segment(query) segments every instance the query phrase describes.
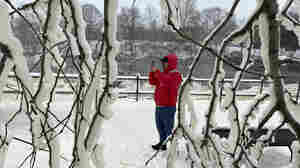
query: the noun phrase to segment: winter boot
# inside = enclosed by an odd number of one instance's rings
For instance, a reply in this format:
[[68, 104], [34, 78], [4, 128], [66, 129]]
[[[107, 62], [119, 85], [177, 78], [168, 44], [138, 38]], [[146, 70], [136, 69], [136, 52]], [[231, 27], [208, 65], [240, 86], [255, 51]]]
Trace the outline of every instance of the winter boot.
[[154, 145], [152, 145], [152, 149], [157, 150], [159, 150], [161, 146], [162, 143], [160, 142]]
[[167, 150], [167, 145], [161, 145], [160, 148], [160, 150], [164, 150], [163, 151]]
[[167, 150], [167, 145], [162, 145], [162, 144], [160, 141], [158, 144], [152, 145], [152, 148], [155, 150], [163, 150], [163, 151]]

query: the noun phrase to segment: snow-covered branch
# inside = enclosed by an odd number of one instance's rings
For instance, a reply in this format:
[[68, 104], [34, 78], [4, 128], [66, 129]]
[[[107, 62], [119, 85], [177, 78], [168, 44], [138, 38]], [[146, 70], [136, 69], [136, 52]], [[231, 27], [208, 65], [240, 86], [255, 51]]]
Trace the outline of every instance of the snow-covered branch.
[[284, 83], [281, 77], [280, 79], [279, 58], [278, 60], [279, 53], [280, 43], [280, 38], [279, 23], [275, 19], [278, 11], [278, 7], [277, 3], [274, 3], [270, 0], [266, 0], [267, 3], [264, 8], [259, 18], [260, 34], [262, 41], [262, 50], [261, 54], [265, 69], [265, 73], [269, 78], [272, 83], [271, 87], [271, 91], [270, 95], [271, 97], [266, 109], [263, 113], [264, 114], [259, 124], [259, 128], [262, 128], [263, 126], [271, 117], [278, 109], [282, 115], [284, 120], [286, 120], [289, 125], [294, 129], [298, 137], [300, 136], [300, 124], [294, 117], [288, 109], [287, 104], [285, 100], [284, 89]]
[[299, 1], [290, 0], [286, 0], [281, 11], [277, 16], [279, 21], [281, 21], [282, 25], [288, 30], [292, 30], [297, 36], [298, 40], [298, 44], [300, 44], [300, 21], [295, 19], [296, 18], [291, 17], [288, 13], [288, 9], [290, 8], [292, 4], [296, 4], [294, 6], [296, 7], [296, 11], [299, 12], [300, 6], [300, 5]]

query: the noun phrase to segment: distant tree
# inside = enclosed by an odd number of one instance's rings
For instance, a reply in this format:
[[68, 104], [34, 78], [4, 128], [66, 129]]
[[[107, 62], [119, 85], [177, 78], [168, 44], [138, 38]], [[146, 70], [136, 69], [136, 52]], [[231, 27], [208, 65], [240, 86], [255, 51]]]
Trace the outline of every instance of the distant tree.
[[[35, 55], [36, 53], [40, 51], [41, 47], [39, 44], [38, 40], [36, 37], [29, 24], [24, 21], [25, 20], [18, 16], [16, 16], [11, 22], [12, 28], [15, 35], [20, 41], [24, 47], [25, 51], [25, 54]], [[35, 30], [39, 31], [40, 27], [40, 24], [35, 17], [32, 12], [28, 11], [24, 12], [28, 17], [28, 18], [32, 18], [29, 21], [35, 29]]]
[[[204, 37], [210, 33], [222, 20], [227, 14], [227, 12], [226, 10], [219, 7], [211, 7], [213, 8], [208, 8], [201, 11], [200, 16], [200, 24], [202, 27], [203, 33], [203, 37]], [[235, 16], [233, 16], [226, 24], [218, 34], [215, 38], [215, 40], [211, 43], [217, 44], [227, 35], [237, 28], [237, 22]]]
[[201, 21], [201, 16], [200, 12], [197, 8], [196, 4], [196, 0], [185, 0], [184, 3], [183, 5], [182, 3], [182, 9], [180, 13], [180, 17], [179, 18], [181, 26], [180, 29], [187, 34], [194, 37], [200, 41], [201, 35], [203, 32], [202, 27], [200, 26], [201, 24], [200, 19]]
[[[129, 58], [129, 60], [134, 61], [137, 55], [136, 54], [135, 40], [139, 38], [137, 33], [137, 29], [143, 27], [141, 13], [138, 7], [133, 6], [131, 7], [121, 7], [121, 10], [118, 16], [118, 22], [119, 36], [120, 40], [125, 40], [125, 48], [129, 48], [130, 53], [125, 55], [125, 56]], [[133, 71], [135, 65], [133, 62], [130, 66]]]
[[136, 37], [134, 32], [137, 27], [142, 27], [142, 18], [141, 13], [139, 8], [135, 7], [121, 7], [121, 10], [119, 14], [118, 15], [118, 30], [120, 34], [120, 40], [134, 40]]
[[144, 32], [146, 35], [145, 34], [145, 39], [150, 40], [158, 40], [159, 36], [158, 34], [159, 26], [159, 14], [157, 10], [153, 5], [149, 4], [148, 4], [145, 9], [144, 15], [143, 17], [145, 28]]
[[103, 22], [104, 19], [102, 13], [97, 9], [95, 5], [91, 4], [85, 4], [83, 5], [82, 6], [83, 14], [83, 18], [85, 21], [87, 25], [86, 30], [86, 35], [88, 40], [96, 40], [101, 38], [101, 31], [98, 31], [102, 29], [104, 23]]

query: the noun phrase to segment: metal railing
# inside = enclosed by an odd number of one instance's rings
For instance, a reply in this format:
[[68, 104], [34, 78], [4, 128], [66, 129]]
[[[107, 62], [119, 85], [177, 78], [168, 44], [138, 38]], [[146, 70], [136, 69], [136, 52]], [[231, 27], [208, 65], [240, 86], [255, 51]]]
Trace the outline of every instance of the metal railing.
[[[149, 78], [147, 77], [149, 76], [142, 76], [138, 74], [134, 76], [119, 76], [117, 77], [118, 81], [122, 82], [123, 81], [134, 81], [135, 85], [135, 88], [134, 88], [130, 90], [120, 90], [119, 93], [121, 95], [134, 95], [136, 101], [140, 101], [139, 100], [142, 95], [150, 95], [154, 94], [154, 89], [150, 90], [144, 90], [141, 86], [142, 81], [147, 82]], [[252, 79], [242, 79], [240, 84], [246, 84], [251, 87], [251, 86], [255, 86], [260, 87], [260, 89], [255, 91], [247, 92], [244, 90], [239, 90], [236, 92], [236, 96], [240, 96], [253, 97], [257, 95], [257, 93], [262, 91], [262, 89], [267, 82], [262, 80]], [[194, 96], [209, 96], [211, 95], [210, 90], [206, 89], [203, 91], [198, 91], [192, 90], [191, 93]], [[74, 80], [78, 79], [78, 75], [76, 74], [68, 74], [64, 75], [60, 75], [58, 78], [62, 80], [66, 78], [70, 80]], [[191, 78], [192, 82], [199, 83], [199, 84], [208, 83], [210, 79], [198, 78]], [[70, 89], [57, 89], [55, 94], [73, 94], [73, 91]], [[300, 92], [300, 80], [296, 92], [295, 90], [292, 96], [296, 98], [296, 102], [298, 102], [298, 100]], [[9, 93], [13, 94], [22, 92], [20, 91], [22, 90], [14, 89], [6, 89], [5, 88], [4, 93]], [[30, 73], [30, 75], [33, 79], [37, 79], [40, 78], [40, 73]], [[226, 79], [222, 82], [228, 83], [233, 82], [233, 79]], [[10, 72], [9, 77], [10, 79], [15, 78], [15, 74]], [[221, 88], [220, 93], [220, 94], [224, 95]], [[103, 79], [106, 76], [102, 76]], [[57, 77], [56, 73], [54, 76]]]

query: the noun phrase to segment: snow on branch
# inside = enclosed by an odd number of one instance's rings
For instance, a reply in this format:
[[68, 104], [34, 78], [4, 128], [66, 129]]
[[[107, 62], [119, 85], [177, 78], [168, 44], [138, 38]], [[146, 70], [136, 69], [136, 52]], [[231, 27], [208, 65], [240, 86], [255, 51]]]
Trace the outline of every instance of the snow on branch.
[[105, 44], [104, 53], [106, 69], [106, 82], [103, 91], [101, 92], [100, 97], [96, 106], [96, 113], [94, 114], [92, 122], [85, 142], [87, 146], [93, 147], [93, 145], [87, 145], [96, 140], [91, 139], [97, 139], [100, 135], [98, 129], [100, 129], [102, 124], [102, 119], [109, 119], [113, 116], [113, 111], [111, 110], [111, 106], [114, 102], [117, 96], [117, 91], [113, 88], [113, 84], [116, 79], [117, 73], [117, 65], [115, 57], [118, 53], [119, 48], [119, 44], [116, 40], [116, 24], [117, 20], [116, 19], [116, 15], [118, 4], [118, 0], [105, 1], [105, 13], [104, 42]]
[[161, 15], [161, 19], [164, 24], [165, 24], [168, 22], [169, 18], [174, 24], [176, 28], [180, 28], [181, 26], [181, 20], [180, 15], [185, 12], [183, 11], [184, 9], [185, 0], [160, 0]]
[[8, 151], [9, 146], [12, 140], [13, 136], [11, 132], [8, 132], [8, 131], [4, 124], [1, 121], [0, 126], [0, 167], [3, 168], [4, 168], [6, 158]]
[[[172, 19], [172, 7], [169, 2], [170, 1], [165, 0], [165, 4], [162, 4], [163, 11], [167, 9], [168, 11], [168, 23], [173, 29], [177, 33], [182, 37], [193, 42], [194, 43], [200, 46], [201, 48], [198, 55], [193, 61], [190, 68], [187, 78], [183, 81], [183, 83], [180, 88], [178, 101], [179, 101], [178, 111], [179, 117], [184, 119], [185, 118], [180, 116], [184, 116], [185, 107], [189, 85], [192, 74], [197, 64], [200, 59], [200, 57], [203, 53], [205, 49], [217, 56], [218, 63], [221, 59], [215, 51], [207, 47], [209, 43], [222, 28], [229, 21], [238, 5], [240, 1], [238, 0], [234, 1], [234, 2], [228, 14], [222, 21], [205, 39], [203, 43], [199, 43], [195, 41], [191, 38], [187, 36], [178, 29], [176, 23], [174, 23], [174, 19]], [[216, 91], [213, 87], [212, 92], [213, 90], [213, 95], [210, 102], [209, 107], [206, 114], [207, 119], [207, 123], [205, 131], [205, 137], [209, 136], [208, 135], [211, 122], [212, 122], [211, 119], [215, 110], [216, 105], [216, 101], [215, 100], [217, 96]], [[198, 136], [194, 135], [193, 136], [194, 132], [190, 132], [190, 130], [185, 128], [186, 127], [182, 127], [186, 137], [188, 138], [192, 145], [193, 143], [192, 147], [199, 157], [200, 148], [198, 148], [195, 142]], [[222, 76], [224, 77], [224, 71], [214, 71], [217, 72], [221, 72], [222, 75], [218, 77]], [[192, 128], [196, 128], [193, 122], [198, 123], [194, 121], [192, 121]], [[199, 142], [204, 142], [206, 143], [201, 143], [203, 144], [201, 145], [206, 144], [207, 141], [204, 140]], [[219, 66], [219, 62], [218, 64], [217, 62], [216, 66]], [[214, 83], [212, 86], [215, 87]], [[217, 75], [212, 76], [217, 77]], [[219, 73], [215, 73], [213, 74], [218, 74]], [[220, 79], [223, 77], [219, 78]]]
[[292, 161], [292, 168], [299, 168], [300, 164], [300, 145], [299, 141], [294, 141], [291, 147], [292, 149], [293, 156]]
[[1, 61], [0, 67], [1, 65], [0, 78], [0, 102], [2, 102], [4, 94], [3, 95], [3, 90], [7, 84], [8, 82], [8, 76], [12, 67], [13, 67], [13, 62], [8, 58], [10, 54], [3, 51], [3, 47], [1, 47], [1, 51], [3, 54]]
[[[49, 164], [55, 167], [60, 168], [60, 145], [59, 136], [56, 135], [56, 130], [50, 128], [56, 127], [55, 126], [54, 122], [49, 121], [49, 117], [48, 113], [51, 111], [50, 106], [52, 102], [53, 96], [59, 74], [55, 79], [52, 73], [51, 66], [53, 60], [56, 66], [58, 63], [60, 68], [64, 63], [57, 46], [55, 47], [50, 47], [55, 44], [65, 40], [61, 29], [59, 25], [61, 16], [60, 5], [59, 0], [48, 0], [47, 12], [46, 16], [42, 18], [43, 25], [43, 29], [42, 36], [44, 44], [43, 53], [40, 59], [41, 61], [41, 76], [38, 88], [34, 98], [36, 101], [36, 106], [40, 112], [32, 118], [33, 127], [32, 132], [34, 138], [34, 142], [38, 142], [38, 149], [43, 143], [41, 136], [42, 134], [45, 139], [49, 150]], [[51, 53], [46, 51], [48, 47], [51, 51]], [[44, 116], [41, 115], [44, 114]]]
[[[205, 114], [206, 119], [206, 123], [204, 135], [204, 139], [206, 139], [209, 134], [209, 129], [210, 131], [211, 126], [214, 122], [215, 115], [217, 102], [217, 97], [220, 96], [217, 92], [218, 90], [218, 85], [220, 81], [222, 81], [225, 75], [222, 64], [223, 64], [222, 60], [219, 56], [217, 59], [216, 57], [214, 68], [209, 84], [211, 88], [212, 95], [210, 98], [209, 106], [207, 111]], [[228, 21], [231, 17], [237, 7], [239, 3], [239, 1], [237, 0], [235, 1], [234, 1], [233, 5], [230, 10], [228, 15], [224, 19], [213, 31], [205, 40], [205, 43], [208, 43], [209, 41], [213, 39], [213, 38]], [[219, 52], [219, 54], [221, 53], [223, 52]]]
[[257, 3], [256, 7], [253, 12], [242, 27], [237, 30], [233, 32], [225, 38], [222, 42], [221, 46], [224, 46], [222, 47], [221, 48], [221, 54], [223, 49], [227, 44], [228, 42], [239, 43], [246, 39], [248, 37], [247, 34], [247, 30], [248, 32], [250, 28], [251, 30], [254, 24], [255, 25], [258, 18], [264, 5], [265, 0], [258, 0]]
[[267, 106], [266, 110], [262, 113], [264, 113], [263, 117], [260, 121], [258, 128], [262, 128], [267, 121], [271, 118], [274, 113], [278, 110], [287, 122], [295, 131], [298, 137], [300, 136], [300, 124], [294, 117], [289, 110], [286, 103], [284, 93], [284, 82], [281, 76], [278, 60], [280, 44], [279, 42], [280, 40], [279, 22], [275, 20], [278, 13], [278, 7], [277, 3], [274, 3], [270, 0], [266, 0], [266, 6], [264, 7], [259, 19], [260, 32], [259, 33], [261, 37], [262, 41], [262, 50], [261, 54], [265, 69], [265, 72], [271, 82], [272, 82], [270, 95], [271, 95], [270, 101]]
[[76, 41], [78, 49], [80, 53], [81, 65], [82, 66], [84, 67], [84, 77], [87, 78], [87, 76], [91, 76], [93, 68], [94, 68], [94, 62], [92, 58], [92, 52], [90, 47], [86, 39], [86, 34], [85, 32], [86, 24], [83, 18], [82, 11], [80, 4], [78, 0], [69, 0], [70, 7], [71, 11], [71, 16], [75, 31]]
[[[102, 134], [102, 131], [104, 120], [109, 119], [113, 116], [112, 106], [115, 101], [117, 97], [117, 93], [114, 87], [114, 82], [116, 81], [118, 72], [117, 65], [115, 58], [119, 51], [119, 43], [116, 38], [117, 26], [117, 16], [118, 0], [106, 0], [104, 3], [105, 8], [104, 13], [104, 33], [103, 37], [102, 50], [97, 58], [96, 65], [93, 66], [90, 79], [86, 87], [86, 92], [83, 98], [83, 114], [84, 121], [80, 122], [80, 132], [78, 136], [77, 142], [77, 146], [79, 150], [79, 167], [84, 167], [87, 165], [91, 166], [88, 162], [89, 155], [91, 157], [93, 162], [95, 166], [100, 167], [105, 164], [102, 152], [104, 146], [98, 144], [99, 139]], [[101, 83], [102, 79], [101, 80], [102, 64], [105, 60], [106, 77], [104, 87]], [[81, 51], [80, 46], [78, 51]]]
[[11, 55], [9, 57], [16, 67], [15, 72], [16, 70], [16, 74], [20, 79], [26, 88], [26, 92], [32, 95], [33, 93], [33, 89], [31, 79], [29, 76], [29, 72], [25, 57], [24, 58], [23, 52], [23, 48], [20, 42], [14, 35], [12, 31], [10, 26], [9, 9], [6, 3], [5, 3], [1, 1], [0, 4], [0, 19], [3, 24], [2, 25], [2, 29], [0, 32], [0, 42], [1, 44], [6, 46], [9, 51]]

